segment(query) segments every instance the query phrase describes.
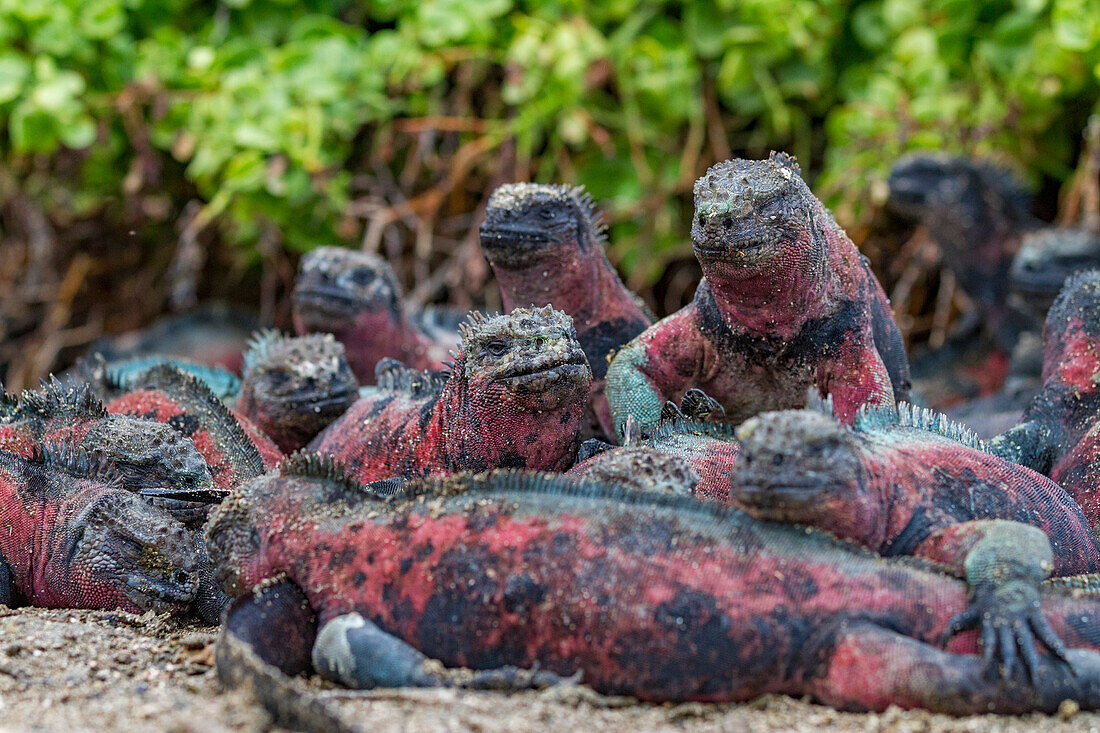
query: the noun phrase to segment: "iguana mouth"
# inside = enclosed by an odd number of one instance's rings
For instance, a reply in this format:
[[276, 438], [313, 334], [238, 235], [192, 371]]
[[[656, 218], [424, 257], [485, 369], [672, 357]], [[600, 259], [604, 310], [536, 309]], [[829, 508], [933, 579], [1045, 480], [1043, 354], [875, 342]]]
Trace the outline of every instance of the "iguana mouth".
[[739, 502], [752, 507], [761, 509], [780, 508], [791, 505], [796, 505], [819, 501], [823, 488], [818, 484], [805, 483], [803, 484], [765, 485], [755, 484], [743, 484], [736, 487], [736, 497]]
[[588, 363], [582, 352], [574, 352], [564, 359], [549, 359], [535, 360], [525, 364], [518, 364], [504, 370], [498, 375], [498, 379], [511, 379], [538, 375], [558, 370], [566, 370], [573, 366], [587, 367]]
[[499, 225], [487, 226], [483, 225], [480, 231], [481, 244], [491, 246], [506, 243], [522, 242], [532, 244], [544, 244], [550, 242], [552, 238], [541, 228], [518, 225], [497, 224]]
[[153, 607], [166, 605], [174, 607], [191, 603], [195, 598], [198, 590], [199, 578], [197, 574], [176, 570], [171, 581], [138, 573], [130, 573], [125, 580], [125, 584], [131, 596], [136, 595], [139, 600], [144, 600], [144, 604], [136, 603], [145, 607]]
[[294, 410], [310, 410], [324, 413], [336, 409], [344, 409], [358, 397], [358, 389], [345, 387], [338, 389], [328, 389], [310, 394], [295, 393], [276, 397], [284, 407]]

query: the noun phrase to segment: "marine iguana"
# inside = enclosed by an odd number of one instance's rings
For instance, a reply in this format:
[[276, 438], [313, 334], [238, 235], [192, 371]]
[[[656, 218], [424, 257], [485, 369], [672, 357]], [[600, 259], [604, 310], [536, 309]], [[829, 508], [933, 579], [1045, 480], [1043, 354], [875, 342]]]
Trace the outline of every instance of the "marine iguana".
[[242, 387], [236, 409], [270, 437], [283, 453], [288, 454], [304, 446], [324, 428], [348, 409], [358, 396], [358, 385], [345, 356], [344, 347], [329, 334], [315, 334], [289, 338], [271, 329], [260, 333], [250, 343], [245, 358]]
[[605, 255], [606, 227], [593, 198], [581, 187], [524, 183], [500, 185], [491, 195], [480, 231], [480, 242], [500, 286], [504, 310], [549, 304], [571, 316], [594, 377], [590, 397], [592, 415], [605, 435], [615, 435], [604, 391], [608, 360], [614, 352], [650, 326], [654, 319], [642, 301], [627, 289]]
[[165, 363], [193, 376], [200, 380], [220, 399], [229, 404], [234, 404], [239, 396], [241, 385], [240, 377], [223, 368], [208, 365], [182, 358], [155, 354], [118, 359], [107, 361], [101, 354], [97, 353], [88, 358], [81, 358], [74, 367], [60, 374], [59, 378], [62, 383], [74, 384], [81, 382], [86, 382], [101, 400], [109, 401], [130, 389], [148, 370]]
[[1027, 233], [1022, 239], [1019, 250], [1012, 262], [1010, 270], [1010, 302], [1017, 305], [1018, 309], [1028, 313], [1039, 323], [1043, 321], [1057, 296], [1069, 278], [1078, 272], [1100, 267], [1100, 235], [1081, 229], [1062, 227], [1051, 227]]
[[187, 611], [199, 595], [200, 560], [191, 532], [165, 512], [153, 506], [124, 487], [123, 480], [105, 456], [67, 447], [37, 446], [28, 457], [0, 449], [0, 517], [5, 531], [0, 532], [0, 603], [10, 606], [21, 600], [37, 606], [167, 612]]
[[608, 370], [607, 396], [618, 432], [631, 415], [644, 430], [656, 424], [664, 401], [678, 399], [688, 387], [699, 387], [722, 404], [730, 421], [737, 423], [761, 411], [804, 406], [807, 387], [814, 386], [823, 395], [832, 394], [840, 418], [850, 421], [863, 403], [887, 404], [908, 394], [908, 367], [904, 347], [884, 293], [863, 257], [803, 181], [797, 164], [787, 155], [773, 152], [768, 160], [730, 160], [714, 165], [695, 185], [695, 216], [691, 234], [693, 248], [705, 274], [692, 304], [652, 326], [619, 351]]
[[[226, 593], [238, 597], [218, 646], [222, 678], [240, 679], [240, 649], [290, 673], [311, 669], [350, 686], [454, 686], [494, 671], [501, 686], [530, 687], [533, 674], [580, 675], [594, 690], [652, 701], [738, 701], [769, 693], [805, 695], [842, 709], [926, 708], [954, 714], [1054, 710], [1066, 698], [1091, 708], [1100, 705], [1100, 656], [1069, 647], [1100, 646], [1100, 600], [1044, 588], [1039, 609], [1025, 621], [1071, 667], [1046, 654], [1025, 652], [1031, 681], [1018, 669], [1003, 678], [988, 674], [973, 633], [952, 638], [947, 652], [937, 646], [968, 608], [965, 585], [924, 563], [890, 561], [813, 530], [757, 521], [743, 513], [685, 498], [626, 490], [555, 475], [507, 471], [412, 481], [395, 492], [393, 485], [361, 487], [325, 458], [298, 454], [285, 461], [279, 471], [247, 483], [218, 509], [207, 527], [208, 547]], [[984, 618], [985, 654], [1013, 639], [1015, 616], [997, 607]]]
[[489, 317], [473, 313], [462, 328], [462, 343], [450, 372], [421, 373], [391, 361], [379, 363], [376, 386], [362, 389], [359, 401], [315, 438], [309, 449], [341, 459], [362, 482], [396, 476], [410, 476], [514, 466], [540, 470], [563, 470], [574, 463], [579, 443], [579, 432], [588, 395], [590, 371], [569, 317], [547, 306], [539, 309], [515, 309], [509, 315]]
[[439, 370], [448, 358], [448, 350], [457, 344], [457, 338], [443, 340], [441, 330], [433, 330], [434, 340], [411, 318], [402, 300], [402, 290], [390, 265], [378, 255], [336, 247], [319, 247], [303, 256], [293, 291], [293, 318], [296, 331], [300, 335], [317, 332], [331, 333], [345, 346], [348, 363], [362, 384], [373, 384], [376, 364], [385, 357], [395, 359], [414, 369]]
[[1079, 273], [1068, 280], [1048, 314], [1044, 333], [1043, 387], [1025, 410], [1021, 423], [990, 442], [990, 451], [1049, 476], [1080, 504], [1092, 528], [1100, 528], [1100, 432], [1100, 270]]
[[[734, 477], [733, 501], [757, 518], [810, 525], [857, 542], [887, 556], [917, 554], [959, 567], [971, 561], [973, 539], [983, 537], [991, 520], [1013, 520], [1009, 526], [1023, 535], [1015, 545], [990, 545], [985, 549], [1007, 559], [1011, 551], [1020, 567], [1011, 576], [1038, 576], [1039, 583], [1050, 571], [1059, 576], [1100, 572], [1100, 550], [1090, 525], [1077, 503], [1053, 481], [1031, 470], [991, 454], [971, 430], [930, 411], [903, 403], [894, 408], [863, 408], [851, 429], [818, 410], [766, 412], [742, 424], [736, 433], [742, 445]], [[1050, 561], [1049, 553], [1033, 554], [1025, 524], [1045, 532], [1053, 553], [1053, 565], [1040, 570], [1040, 564]]]
[[1012, 312], [1007, 305], [1010, 266], [1019, 249], [1022, 236], [1043, 224], [1030, 213], [1030, 196], [1020, 181], [1008, 170], [989, 163], [946, 154], [920, 152], [901, 158], [890, 173], [888, 207], [902, 216], [923, 224], [938, 247], [944, 262], [962, 288], [979, 306], [982, 322], [996, 337], [1001, 347], [1008, 353], [1012, 350], [1022, 325], [1021, 314]]
[[60, 444], [93, 452], [112, 462], [125, 487], [172, 511], [180, 520], [201, 522], [205, 517], [205, 508], [224, 496], [215, 487], [210, 470], [193, 443], [167, 426], [135, 417], [110, 414], [86, 385], [63, 386], [58, 380], [52, 378], [38, 390], [22, 392], [18, 397], [8, 397], [0, 408], [0, 448], [29, 458], [44, 444]]
[[162, 364], [146, 372], [131, 383], [132, 390], [107, 403], [106, 408], [110, 413], [132, 415], [166, 424], [192, 442], [210, 468], [216, 486], [227, 492], [243, 481], [261, 474], [278, 463], [282, 455], [274, 443], [246, 419], [234, 413], [215, 396], [204, 383], [168, 364]]

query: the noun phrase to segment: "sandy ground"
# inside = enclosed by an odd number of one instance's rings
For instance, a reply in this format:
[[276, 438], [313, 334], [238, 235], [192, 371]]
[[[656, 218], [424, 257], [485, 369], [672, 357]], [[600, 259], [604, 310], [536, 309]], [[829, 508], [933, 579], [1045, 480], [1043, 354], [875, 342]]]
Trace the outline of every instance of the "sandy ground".
[[[245, 692], [220, 690], [213, 667], [214, 628], [183, 626], [169, 619], [123, 613], [0, 608], [0, 731], [171, 731], [272, 731], [268, 717]], [[642, 705], [629, 700], [601, 697], [579, 686], [511, 696], [443, 690], [405, 690], [350, 694], [326, 689], [314, 682], [308, 686], [335, 702], [346, 716], [371, 731], [563, 731], [586, 730], [655, 731], [757, 731], [816, 730], [921, 732], [926, 731], [1100, 731], [1100, 714], [1078, 713], [1064, 717], [1034, 715], [1016, 718], [992, 716], [957, 718], [891, 709], [882, 714], [849, 714], [785, 697], [767, 697], [745, 705]]]

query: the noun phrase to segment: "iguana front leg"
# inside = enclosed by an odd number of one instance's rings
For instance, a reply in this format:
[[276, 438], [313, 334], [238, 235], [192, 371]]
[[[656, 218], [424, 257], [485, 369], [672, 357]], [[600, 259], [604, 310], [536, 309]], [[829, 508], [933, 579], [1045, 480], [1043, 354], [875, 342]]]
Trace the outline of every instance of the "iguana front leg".
[[491, 670], [448, 669], [398, 638], [387, 633], [358, 613], [349, 613], [331, 620], [321, 628], [312, 652], [313, 666], [322, 676], [355, 689], [372, 689], [378, 687], [460, 687], [468, 689], [519, 690], [540, 689], [562, 682], [563, 678], [552, 673], [507, 666]]
[[866, 404], [879, 405], [894, 405], [894, 397], [889, 374], [881, 357], [873, 345], [873, 341], [868, 332], [861, 341], [852, 336], [840, 343], [828, 346], [827, 356], [820, 366], [817, 377], [818, 386], [823, 396], [831, 396], [836, 417], [847, 425], [851, 425], [859, 409]]
[[633, 418], [634, 425], [647, 434], [659, 422], [665, 401], [678, 398], [695, 382], [697, 374], [703, 365], [705, 348], [701, 336], [688, 316], [683, 311], [666, 318], [621, 348], [610, 363], [607, 374], [606, 394], [617, 437], [621, 440], [628, 419]]
[[1038, 638], [1052, 654], [1064, 661], [1068, 660], [1066, 648], [1043, 615], [1040, 607], [1039, 588], [1053, 567], [1053, 556], [1047, 536], [1035, 527], [1005, 520], [977, 520], [948, 527], [933, 534], [917, 547], [915, 554], [947, 565], [966, 578], [971, 588], [969, 608], [950, 620], [944, 639], [971, 628], [980, 628], [984, 662], [989, 667], [998, 656], [1002, 663], [1002, 676], [1010, 679], [1019, 652], [1032, 679], [1042, 665], [1034, 642]]

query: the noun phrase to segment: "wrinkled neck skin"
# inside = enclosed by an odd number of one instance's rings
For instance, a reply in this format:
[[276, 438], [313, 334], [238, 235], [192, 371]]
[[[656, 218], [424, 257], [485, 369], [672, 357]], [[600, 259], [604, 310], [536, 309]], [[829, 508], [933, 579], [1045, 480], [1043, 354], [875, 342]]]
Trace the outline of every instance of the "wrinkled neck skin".
[[333, 332], [338, 341], [344, 344], [349, 365], [362, 384], [373, 384], [375, 365], [384, 357], [394, 358], [415, 369], [427, 369], [425, 337], [410, 323], [405, 313], [386, 310], [381, 312], [373, 311], [363, 312]]
[[576, 329], [580, 331], [589, 325], [590, 321], [600, 316], [600, 306], [608, 291], [615, 291], [610, 286], [617, 277], [608, 265], [601, 268], [602, 253], [591, 251], [583, 251], [575, 241], [554, 244], [554, 251], [538, 258], [533, 263], [510, 269], [501, 264], [493, 264], [494, 273], [501, 287], [503, 310], [509, 312], [519, 307], [551, 305], [573, 317]]
[[490, 468], [525, 468], [529, 470], [563, 471], [574, 463], [579, 445], [579, 430], [586, 403], [584, 395], [571, 399], [554, 399], [554, 395], [544, 395], [544, 404], [520, 402], [507, 386], [487, 379], [476, 379], [468, 384], [462, 376], [464, 366], [461, 354], [453, 370], [454, 377], [448, 382], [436, 406], [441, 426], [444, 460], [448, 471], [481, 471]]
[[829, 261], [829, 252], [836, 250], [840, 237], [845, 236], [827, 225], [821, 204], [815, 200], [813, 214], [815, 225], [808, 231], [802, 231], [779, 251], [762, 261], [739, 262], [734, 259], [714, 260], [701, 260], [705, 279], [714, 295], [718, 309], [727, 325], [736, 333], [744, 333], [757, 337], [778, 337], [787, 341], [797, 335], [806, 322], [828, 313], [833, 295], [833, 276]]

